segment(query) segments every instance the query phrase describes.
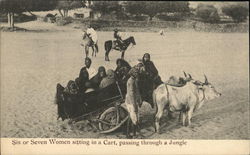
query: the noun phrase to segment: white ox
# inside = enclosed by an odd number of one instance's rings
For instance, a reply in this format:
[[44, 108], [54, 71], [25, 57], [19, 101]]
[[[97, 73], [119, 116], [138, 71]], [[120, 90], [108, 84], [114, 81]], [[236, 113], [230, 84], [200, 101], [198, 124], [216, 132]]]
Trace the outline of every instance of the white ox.
[[164, 109], [166, 108], [169, 112], [173, 112], [177, 111], [181, 112], [182, 116], [182, 122], [183, 126], [187, 125], [187, 126], [191, 124], [191, 118], [194, 111], [198, 109], [203, 105], [206, 100], [211, 100], [217, 97], [221, 96], [221, 94], [216, 91], [212, 84], [208, 82], [206, 75], [205, 77], [205, 81], [204, 83], [197, 81], [193, 80], [187, 81], [185, 85], [181, 87], [177, 87], [168, 85], [165, 83], [162, 84], [155, 89], [153, 93], [153, 98], [154, 104], [158, 105], [157, 106], [157, 110], [155, 118], [155, 124], [156, 132], [160, 133], [160, 120], [163, 115]]

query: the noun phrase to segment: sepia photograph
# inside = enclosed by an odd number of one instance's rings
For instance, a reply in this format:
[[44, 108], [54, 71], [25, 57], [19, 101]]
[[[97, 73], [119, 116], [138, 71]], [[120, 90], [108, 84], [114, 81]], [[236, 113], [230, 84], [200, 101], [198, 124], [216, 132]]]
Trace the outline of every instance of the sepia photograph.
[[[0, 68], [1, 138], [31, 138], [30, 143], [42, 143], [42, 141], [35, 142], [36, 138], [50, 138], [49, 143], [57, 142], [57, 138], [63, 139], [74, 138], [81, 140], [88, 139], [107, 139], [173, 140], [249, 140], [250, 131], [249, 102], [249, 1], [109, 1], [75, 0], [0, 0]], [[20, 143], [17, 141], [12, 141], [12, 145]]]

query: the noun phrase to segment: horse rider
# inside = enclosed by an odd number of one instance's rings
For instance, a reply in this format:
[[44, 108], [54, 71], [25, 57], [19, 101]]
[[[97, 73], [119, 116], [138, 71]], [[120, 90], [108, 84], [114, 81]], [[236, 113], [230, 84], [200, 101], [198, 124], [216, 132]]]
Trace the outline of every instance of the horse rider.
[[116, 39], [115, 42], [117, 45], [117, 47], [122, 48], [120, 49], [124, 48], [124, 43], [122, 39], [122, 34], [117, 28], [115, 29], [114, 30], [114, 38]]
[[89, 25], [86, 31], [87, 34], [91, 40], [91, 46], [94, 45], [98, 53], [98, 45], [97, 44], [98, 40], [97, 33], [92, 26], [93, 25]]

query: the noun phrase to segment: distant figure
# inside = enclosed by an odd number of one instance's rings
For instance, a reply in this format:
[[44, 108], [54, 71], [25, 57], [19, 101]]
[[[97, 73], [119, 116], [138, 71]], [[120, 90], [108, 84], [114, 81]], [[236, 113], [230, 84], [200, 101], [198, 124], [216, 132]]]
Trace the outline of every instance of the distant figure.
[[165, 33], [163, 29], [162, 28], [159, 32], [160, 35], [163, 36], [165, 35]]
[[91, 38], [92, 42], [92, 46], [93, 44], [96, 49], [98, 54], [98, 44], [97, 46], [98, 38], [97, 33], [92, 26], [93, 25], [89, 25], [86, 31], [87, 35]]

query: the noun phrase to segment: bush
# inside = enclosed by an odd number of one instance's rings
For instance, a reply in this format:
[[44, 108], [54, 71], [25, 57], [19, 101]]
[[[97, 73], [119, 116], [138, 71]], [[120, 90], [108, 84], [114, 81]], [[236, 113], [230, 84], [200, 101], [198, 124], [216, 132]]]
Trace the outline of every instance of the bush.
[[219, 17], [217, 9], [212, 5], [207, 5], [199, 4], [196, 10], [196, 16], [206, 22], [212, 23], [216, 23], [220, 21], [220, 17]]
[[134, 15], [130, 17], [131, 20], [138, 21], [144, 21], [148, 19], [148, 16], [144, 15]]
[[246, 20], [248, 15], [249, 15], [249, 10], [248, 6], [236, 4], [237, 5], [230, 5], [222, 7], [222, 12], [226, 15], [231, 17], [234, 21], [238, 22], [242, 22]]
[[170, 15], [166, 14], [160, 14], [155, 17], [157, 18], [164, 21], [180, 21], [184, 19], [182, 18], [186, 17], [181, 13], [174, 13]]
[[73, 18], [71, 17], [64, 17], [60, 18], [57, 18], [56, 20], [56, 24], [59, 26], [63, 26], [69, 24], [73, 22]]

